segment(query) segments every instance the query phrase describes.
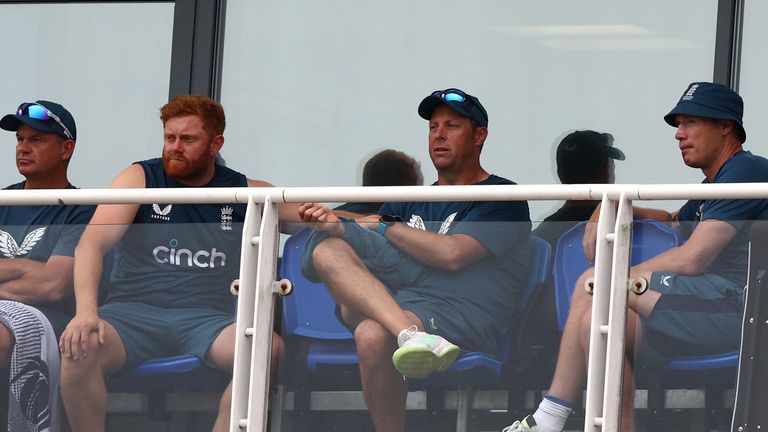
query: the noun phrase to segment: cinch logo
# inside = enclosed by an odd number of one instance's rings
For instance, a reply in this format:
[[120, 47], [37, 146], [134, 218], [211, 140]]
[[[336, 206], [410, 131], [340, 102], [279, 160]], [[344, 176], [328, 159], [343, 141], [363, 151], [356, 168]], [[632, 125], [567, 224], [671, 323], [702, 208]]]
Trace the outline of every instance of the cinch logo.
[[159, 246], [153, 249], [153, 256], [156, 261], [161, 264], [168, 263], [172, 265], [205, 268], [225, 267], [226, 263], [226, 254], [218, 251], [214, 247], [210, 251], [201, 250], [194, 252], [189, 249], [183, 248], [179, 248], [179, 242], [175, 239], [171, 239], [168, 246]]
[[47, 228], [48, 227], [41, 227], [29, 232], [25, 237], [20, 246], [16, 243], [14, 238], [7, 232], [0, 230], [0, 251], [5, 258], [12, 258], [19, 257], [27, 254], [42, 238]]

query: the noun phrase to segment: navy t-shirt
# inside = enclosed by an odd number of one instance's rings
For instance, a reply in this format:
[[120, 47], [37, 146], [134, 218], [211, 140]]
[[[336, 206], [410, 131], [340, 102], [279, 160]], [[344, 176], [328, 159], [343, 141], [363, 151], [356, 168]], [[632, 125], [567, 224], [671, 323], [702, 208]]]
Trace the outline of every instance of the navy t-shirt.
[[[108, 301], [139, 302], [166, 308], [204, 308], [232, 312], [232, 299], [228, 285], [238, 277], [240, 257], [242, 226], [246, 209], [246, 204], [161, 204], [141, 205], [132, 224], [116, 248], [114, 267], [110, 279]], [[162, 160], [158, 158], [136, 163], [144, 169], [147, 188], [189, 188], [171, 178], [163, 169]], [[247, 179], [243, 174], [216, 164], [214, 178], [203, 187], [247, 187]]]
[[[0, 206], [0, 258], [5, 259], [23, 258], [46, 263], [51, 256], [73, 257], [75, 248], [83, 231], [96, 207], [91, 205], [26, 205], [22, 206]], [[58, 335], [74, 313], [74, 296], [56, 302], [36, 305], [48, 318]], [[24, 189], [24, 181], [4, 188], [11, 190]], [[76, 189], [70, 183], [66, 189]]]
[[[768, 219], [768, 200], [760, 199], [752, 200], [715, 199], [711, 200], [690, 200], [681, 209], [678, 216], [681, 223], [681, 233], [687, 237], [692, 233], [700, 221], [709, 220], [716, 220], [728, 222], [738, 230], [736, 235], [723, 249], [708, 268], [706, 272], [720, 275], [742, 287], [746, 284], [748, 255], [748, 243], [751, 225], [751, 221]], [[748, 151], [741, 151], [724, 163], [712, 182], [706, 179], [701, 183], [733, 183], [768, 182], [768, 159], [754, 155]]]
[[[518, 295], [524, 284], [527, 272], [531, 226], [528, 205], [526, 201], [476, 201], [472, 202], [441, 202], [385, 203], [379, 214], [398, 216], [411, 227], [444, 234], [465, 234], [477, 239], [490, 253], [459, 271], [448, 271], [436, 268], [425, 275], [417, 286], [406, 289], [428, 296], [439, 297], [445, 303], [461, 309], [465, 316], [470, 316], [477, 320], [478, 328], [486, 325], [497, 330], [496, 340], [504, 333], [506, 317], [520, 311]], [[503, 178], [493, 175], [475, 185], [507, 185], [516, 183]]]

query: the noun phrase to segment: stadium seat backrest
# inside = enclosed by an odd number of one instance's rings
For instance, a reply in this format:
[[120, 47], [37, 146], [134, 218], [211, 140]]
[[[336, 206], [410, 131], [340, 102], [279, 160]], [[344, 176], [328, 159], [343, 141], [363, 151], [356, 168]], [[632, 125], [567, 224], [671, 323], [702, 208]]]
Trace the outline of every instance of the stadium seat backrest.
[[337, 318], [335, 314], [335, 302], [328, 292], [324, 284], [310, 282], [301, 273], [301, 258], [307, 241], [312, 231], [307, 227], [290, 236], [285, 244], [279, 274], [281, 278], [289, 279], [294, 287], [293, 293], [283, 299], [283, 307], [284, 321], [287, 333], [319, 339], [350, 340], [354, 338], [349, 331]]
[[[563, 330], [568, 314], [572, 295], [576, 282], [583, 272], [592, 266], [587, 260], [583, 252], [582, 241], [586, 222], [582, 222], [562, 235], [558, 241], [554, 257], [553, 274], [555, 287], [556, 309], [559, 329]], [[667, 226], [654, 221], [642, 220], [633, 221], [631, 261], [632, 265], [638, 264], [680, 244], [680, 238], [674, 230]]]
[[519, 308], [516, 313], [510, 314], [512, 320], [508, 324], [510, 335], [504, 339], [500, 345], [497, 358], [504, 362], [508, 360], [514, 341], [516, 330], [519, 324], [519, 318], [531, 301], [536, 290], [541, 289], [551, 274], [551, 247], [547, 241], [535, 236], [531, 236], [530, 243], [530, 251], [527, 275], [524, 287], [521, 293]]

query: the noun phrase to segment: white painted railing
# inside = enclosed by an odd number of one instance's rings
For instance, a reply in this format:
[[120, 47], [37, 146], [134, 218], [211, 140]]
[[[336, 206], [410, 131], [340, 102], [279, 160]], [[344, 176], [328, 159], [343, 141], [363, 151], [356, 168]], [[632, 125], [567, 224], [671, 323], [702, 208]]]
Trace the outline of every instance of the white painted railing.
[[243, 231], [233, 385], [231, 431], [266, 431], [268, 383], [274, 301], [278, 234], [277, 204], [309, 202], [465, 201], [544, 200], [603, 200], [596, 253], [595, 287], [610, 285], [610, 290], [594, 289], [591, 341], [589, 358], [585, 430], [619, 431], [623, 358], [632, 211], [632, 202], [636, 200], [735, 199], [768, 199], [768, 183], [745, 184], [637, 185], [512, 185], [424, 187], [373, 187], [247, 188], [40, 190], [0, 190], [0, 205], [132, 203], [248, 203]]

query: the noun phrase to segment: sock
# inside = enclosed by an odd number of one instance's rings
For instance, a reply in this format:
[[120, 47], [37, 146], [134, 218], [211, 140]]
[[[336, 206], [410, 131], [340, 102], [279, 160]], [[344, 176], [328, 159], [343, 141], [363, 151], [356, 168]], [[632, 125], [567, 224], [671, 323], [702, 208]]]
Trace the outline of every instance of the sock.
[[533, 417], [536, 422], [538, 432], [561, 432], [565, 426], [565, 424], [572, 410], [571, 404], [567, 401], [555, 397], [550, 395], [546, 395], [533, 415]]

